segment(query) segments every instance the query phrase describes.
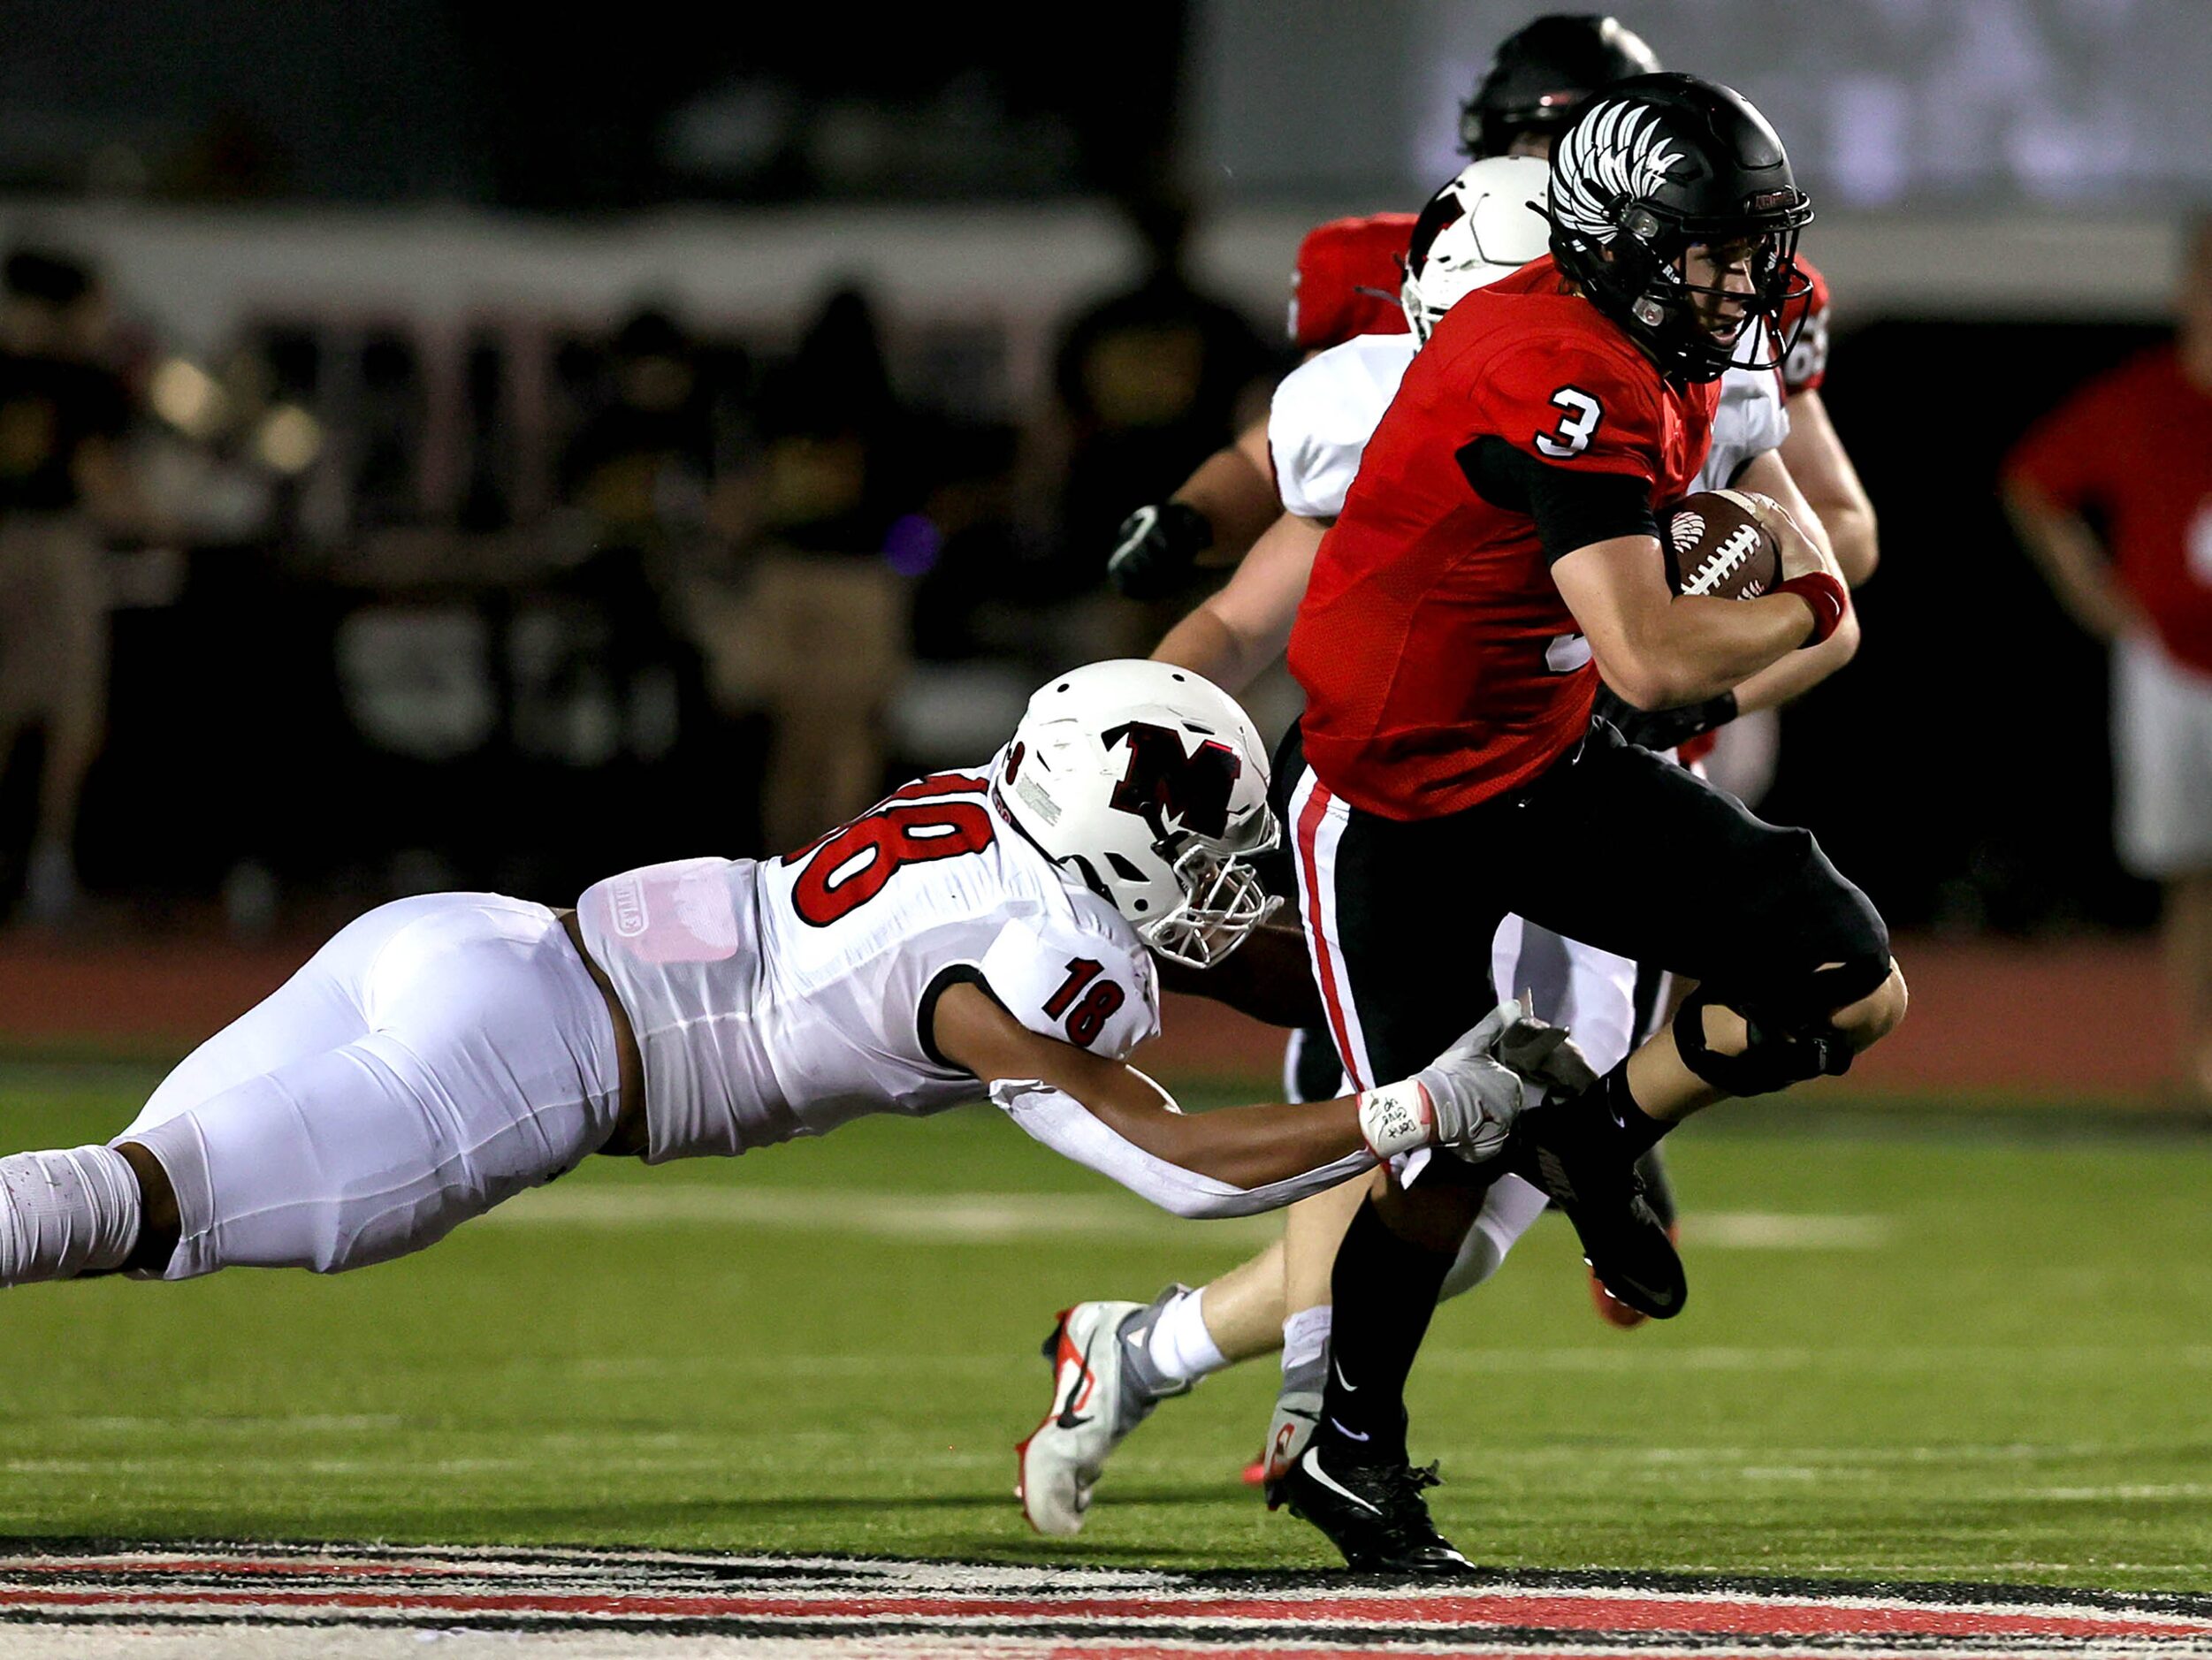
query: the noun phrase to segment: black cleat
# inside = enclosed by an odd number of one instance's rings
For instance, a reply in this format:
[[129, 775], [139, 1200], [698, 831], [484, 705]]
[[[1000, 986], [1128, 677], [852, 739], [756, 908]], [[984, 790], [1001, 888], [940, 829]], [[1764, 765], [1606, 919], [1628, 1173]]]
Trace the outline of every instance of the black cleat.
[[1537, 1108], [1522, 1116], [1508, 1157], [1508, 1167], [1547, 1192], [1575, 1226], [1590, 1268], [1616, 1300], [1653, 1319], [1670, 1319], [1680, 1313], [1687, 1299], [1686, 1275], [1667, 1224], [1649, 1199], [1635, 1161], [1622, 1158], [1608, 1137], [1581, 1122], [1577, 1104]]
[[1323, 1445], [1314, 1442], [1271, 1489], [1270, 1495], [1330, 1537], [1354, 1571], [1463, 1578], [1478, 1571], [1434, 1528], [1422, 1492], [1439, 1483], [1435, 1464], [1417, 1471], [1404, 1465], [1356, 1463], [1343, 1459], [1332, 1446], [1324, 1463]]
[[1643, 1184], [1644, 1198], [1663, 1226], [1678, 1232], [1678, 1207], [1664, 1155], [1662, 1143], [1648, 1149], [1636, 1161], [1635, 1172]]

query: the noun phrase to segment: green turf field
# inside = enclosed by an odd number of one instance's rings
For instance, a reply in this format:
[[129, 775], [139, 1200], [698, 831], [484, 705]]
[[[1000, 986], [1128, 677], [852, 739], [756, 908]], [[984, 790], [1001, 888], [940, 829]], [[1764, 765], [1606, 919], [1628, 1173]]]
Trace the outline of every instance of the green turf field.
[[[1166, 1279], [1201, 1280], [1268, 1237], [1266, 1222], [1177, 1222], [1030, 1145], [985, 1109], [922, 1123], [866, 1122], [826, 1142], [655, 1171], [601, 1160], [410, 1260], [334, 1279], [242, 1272], [179, 1287], [105, 1282], [11, 1291], [0, 1303], [0, 1527], [15, 1535], [611, 1542], [1194, 1565], [1321, 1566], [1334, 1560], [1316, 1534], [1258, 1506], [1235, 1477], [1266, 1424], [1272, 1366], [1227, 1374], [1165, 1407], [1123, 1448], [1080, 1540], [1039, 1541], [1011, 1502], [1011, 1445], [1042, 1413], [1047, 1374], [1035, 1350], [1058, 1306], [1088, 1296], [1148, 1297]], [[1743, 1108], [1697, 1123], [1670, 1144], [1687, 1210], [1692, 1304], [1679, 1322], [1621, 1334], [1590, 1314], [1569, 1230], [1547, 1218], [1494, 1283], [1441, 1313], [1415, 1383], [1415, 1456], [1442, 1458], [1438, 1519], [1469, 1556], [1490, 1564], [2026, 1580], [2130, 1588], [2212, 1589], [2212, 1141], [2079, 1134], [2009, 1140], [1970, 1123], [1841, 1118], [1787, 1134]], [[126, 1120], [153, 1074], [19, 1065], [0, 1073], [1, 1150], [103, 1138]]]

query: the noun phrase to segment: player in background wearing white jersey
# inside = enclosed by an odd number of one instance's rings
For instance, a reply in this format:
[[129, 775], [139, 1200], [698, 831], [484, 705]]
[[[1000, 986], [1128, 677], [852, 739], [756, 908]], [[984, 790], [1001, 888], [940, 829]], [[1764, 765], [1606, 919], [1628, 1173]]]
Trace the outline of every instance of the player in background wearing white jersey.
[[[876, 1113], [928, 1115], [986, 1095], [1029, 1134], [1179, 1215], [1236, 1215], [1283, 1204], [1416, 1147], [1494, 1154], [1522, 1103], [1522, 1079], [1576, 1070], [1570, 1047], [1507, 1004], [1416, 1077], [1340, 1101], [1232, 1108], [1188, 1117], [1125, 1057], [1159, 1026], [1156, 957], [1193, 986], [1265, 1005], [1269, 964], [1258, 955], [1231, 957], [1271, 909], [1246, 861], [1277, 840], [1259, 738], [1233, 700], [1191, 672], [1136, 660], [1072, 670], [1038, 691], [1011, 742], [985, 767], [924, 777], [798, 853], [763, 862], [702, 858], [647, 867], [593, 885], [569, 912], [489, 894], [439, 894], [383, 905], [343, 929], [283, 986], [188, 1056], [111, 1143], [0, 1157], [0, 1285], [113, 1273], [176, 1281], [236, 1266], [346, 1270], [407, 1254], [598, 1152], [664, 1160], [753, 1150]], [[1284, 930], [1287, 1013], [1303, 1014], [1303, 948]]]
[[[1270, 445], [1283, 510], [1222, 590], [1201, 604], [1157, 648], [1155, 659], [1197, 670], [1236, 694], [1281, 656], [1323, 536], [1341, 508], [1365, 446], [1430, 328], [1459, 298], [1543, 255], [1550, 226], [1532, 205], [1546, 199], [1548, 166], [1531, 157], [1498, 157], [1472, 163], [1427, 204], [1412, 234], [1403, 298], [1408, 331], [1361, 335], [1311, 358], [1278, 387], [1270, 417]], [[1106, 1398], [1125, 1405], [1072, 1422], [1050, 1420], [1028, 1443], [1031, 1463], [1062, 1469], [1061, 1482], [1089, 1494], [1110, 1451], [1160, 1398], [1186, 1391], [1201, 1375], [1280, 1347], [1285, 1382], [1257, 1475], [1272, 1478], [1298, 1456], [1317, 1411], [1331, 1322], [1331, 1273], [1338, 1243], [1373, 1178], [1362, 1178], [1293, 1207], [1283, 1241], [1196, 1291], [1172, 1285], [1152, 1304], [1083, 1302], [1064, 1313], [1054, 1344], [1056, 1392], [1070, 1389], [1069, 1358], [1084, 1352]], [[1625, 1057], [1639, 1032], [1636, 965], [1630, 960], [1507, 918], [1492, 945], [1492, 983], [1531, 991], [1530, 1011], [1574, 1032], [1579, 1050], [1602, 1073]], [[1826, 534], [1779, 455], [1790, 424], [1773, 369], [1728, 370], [1699, 490], [1735, 487], [1774, 498], [1816, 538]], [[1441, 1292], [1448, 1299], [1485, 1281], [1548, 1203], [1543, 1192], [1516, 1176], [1496, 1181]], [[1736, 689], [1729, 711], [1768, 709], [1799, 695], [1850, 659], [1858, 636], [1854, 619], [1823, 645], [1794, 653]], [[1683, 737], [1705, 729], [1714, 711], [1697, 709], [1644, 718], [1639, 742], [1671, 749], [1668, 717]], [[1095, 1342], [1109, 1323], [1144, 1334], [1142, 1347]], [[1285, 1074], [1314, 1076], [1293, 1055]]]

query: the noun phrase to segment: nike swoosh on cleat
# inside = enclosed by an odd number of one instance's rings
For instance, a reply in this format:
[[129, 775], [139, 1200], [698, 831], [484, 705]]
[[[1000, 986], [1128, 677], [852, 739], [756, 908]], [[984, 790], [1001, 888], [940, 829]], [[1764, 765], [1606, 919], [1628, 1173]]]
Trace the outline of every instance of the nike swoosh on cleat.
[[1313, 1449], [1308, 1449], [1300, 1460], [1300, 1466], [1322, 1485], [1348, 1501], [1377, 1516], [1382, 1514], [1378, 1507], [1351, 1492], [1333, 1479], [1322, 1467]]
[[1362, 1443], [1371, 1440], [1370, 1435], [1350, 1431], [1338, 1420], [1331, 1417], [1329, 1421], [1332, 1428], [1347, 1438]]
[[1091, 1415], [1078, 1416], [1073, 1413], [1074, 1405], [1090, 1374], [1089, 1356], [1096, 1335], [1095, 1331], [1082, 1353], [1079, 1370], [1056, 1415], [1056, 1425], [1063, 1429], [1073, 1429], [1091, 1421]]

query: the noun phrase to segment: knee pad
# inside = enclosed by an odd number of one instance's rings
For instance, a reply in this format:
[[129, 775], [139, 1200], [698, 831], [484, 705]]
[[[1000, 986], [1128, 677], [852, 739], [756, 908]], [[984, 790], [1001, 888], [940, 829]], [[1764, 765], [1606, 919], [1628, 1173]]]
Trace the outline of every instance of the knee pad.
[[1773, 1093], [1818, 1076], [1840, 1076], [1848, 1070], [1855, 1054], [1852, 1044], [1820, 1017], [1815, 1023], [1796, 1026], [1781, 1025], [1739, 1006], [1748, 1026], [1748, 1044], [1743, 1054], [1727, 1055], [1710, 1048], [1704, 1032], [1703, 1011], [1720, 1001], [1702, 988], [1683, 1002], [1673, 1024], [1676, 1047], [1688, 1070], [1707, 1084], [1732, 1096], [1752, 1096]]

